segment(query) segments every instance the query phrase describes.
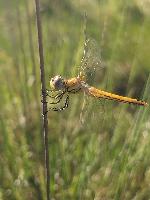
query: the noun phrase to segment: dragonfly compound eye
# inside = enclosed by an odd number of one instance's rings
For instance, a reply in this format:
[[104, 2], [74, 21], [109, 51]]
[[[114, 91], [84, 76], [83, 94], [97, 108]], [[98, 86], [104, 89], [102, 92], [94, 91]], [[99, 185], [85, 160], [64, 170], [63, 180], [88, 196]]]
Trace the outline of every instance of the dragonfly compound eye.
[[52, 88], [57, 91], [59, 90], [63, 90], [65, 88], [64, 79], [60, 76], [56, 76], [50, 80], [50, 84], [51, 88]]

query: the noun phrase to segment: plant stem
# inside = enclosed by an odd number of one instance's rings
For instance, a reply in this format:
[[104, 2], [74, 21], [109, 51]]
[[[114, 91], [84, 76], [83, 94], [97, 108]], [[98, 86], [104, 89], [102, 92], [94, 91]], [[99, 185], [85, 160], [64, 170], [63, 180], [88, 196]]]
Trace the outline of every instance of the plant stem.
[[49, 160], [48, 143], [48, 126], [47, 111], [46, 94], [45, 74], [44, 69], [44, 61], [43, 50], [42, 35], [42, 31], [40, 15], [40, 4], [39, 0], [35, 0], [36, 10], [37, 27], [38, 33], [38, 38], [39, 52], [40, 64], [41, 78], [41, 82], [43, 101], [41, 102], [43, 102], [42, 106], [43, 110], [43, 131], [44, 141], [45, 159], [46, 177], [46, 186], [47, 200], [50, 200], [50, 177]]

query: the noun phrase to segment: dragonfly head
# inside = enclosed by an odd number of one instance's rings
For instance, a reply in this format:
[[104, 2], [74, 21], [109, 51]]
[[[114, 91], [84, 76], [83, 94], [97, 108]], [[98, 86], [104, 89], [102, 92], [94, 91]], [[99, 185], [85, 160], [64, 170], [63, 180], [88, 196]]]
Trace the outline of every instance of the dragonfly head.
[[56, 76], [52, 78], [51, 78], [50, 82], [50, 86], [53, 90], [57, 91], [65, 89], [65, 83], [63, 78], [59, 75]]

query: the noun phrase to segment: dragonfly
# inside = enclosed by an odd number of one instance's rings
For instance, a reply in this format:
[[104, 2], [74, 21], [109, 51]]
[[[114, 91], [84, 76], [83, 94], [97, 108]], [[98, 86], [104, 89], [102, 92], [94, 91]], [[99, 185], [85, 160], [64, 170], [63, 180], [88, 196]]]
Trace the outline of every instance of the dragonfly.
[[[87, 83], [87, 76], [85, 75], [89, 74], [90, 70], [95, 70], [96, 65], [102, 64], [101, 63], [101, 59], [97, 60], [98, 59], [92, 59], [94, 58], [92, 54], [91, 56], [92, 47], [87, 44], [91, 42], [88, 38], [85, 42], [84, 47], [84, 51], [83, 56], [81, 62], [80, 71], [77, 77], [75, 77], [67, 79], [63, 78], [61, 75], [57, 75], [51, 78], [50, 81], [50, 94], [46, 93], [53, 101], [49, 104], [57, 105], [60, 103], [64, 96], [65, 96], [65, 101], [63, 106], [59, 107], [51, 107], [50, 110], [57, 111], [62, 111], [66, 109], [68, 107], [70, 94], [75, 94], [81, 92], [96, 99], [103, 99], [116, 101], [118, 102], [132, 104], [140, 106], [148, 106], [148, 103], [144, 101], [124, 96], [120, 96], [120, 95], [105, 91], [92, 86]], [[52, 93], [56, 93], [53, 96]]]

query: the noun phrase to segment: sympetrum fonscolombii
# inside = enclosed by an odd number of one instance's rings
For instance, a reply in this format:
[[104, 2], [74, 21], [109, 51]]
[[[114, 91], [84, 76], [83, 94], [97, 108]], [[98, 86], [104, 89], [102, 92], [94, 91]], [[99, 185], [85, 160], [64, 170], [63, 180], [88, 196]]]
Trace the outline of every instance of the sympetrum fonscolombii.
[[[122, 96], [104, 91], [91, 86], [87, 83], [85, 73], [84, 73], [86, 68], [91, 67], [93, 67], [94, 63], [93, 57], [89, 57], [91, 56], [89, 52], [88, 53], [87, 45], [89, 41], [89, 40], [85, 42], [84, 47], [84, 53], [81, 64], [80, 69], [81, 67], [81, 71], [77, 77], [74, 77], [69, 79], [65, 79], [60, 76], [61, 75], [56, 75], [55, 77], [51, 78], [50, 82], [50, 86], [52, 90], [52, 91], [56, 91], [59, 92], [55, 95], [53, 96], [46, 94], [55, 100], [49, 104], [58, 104], [62, 99], [65, 94], [66, 94], [66, 98], [64, 106], [59, 108], [53, 107], [49, 109], [56, 111], [61, 111], [68, 107], [69, 101], [69, 94], [73, 93], [73, 94], [78, 92], [81, 91], [88, 95], [98, 99], [104, 98], [102, 99], [114, 100], [119, 102], [126, 103], [143, 106], [147, 106], [148, 105], [146, 102], [132, 98], [128, 97]], [[90, 64], [89, 65], [87, 61], [88, 59], [90, 60]], [[92, 62], [91, 60], [92, 58]]]

